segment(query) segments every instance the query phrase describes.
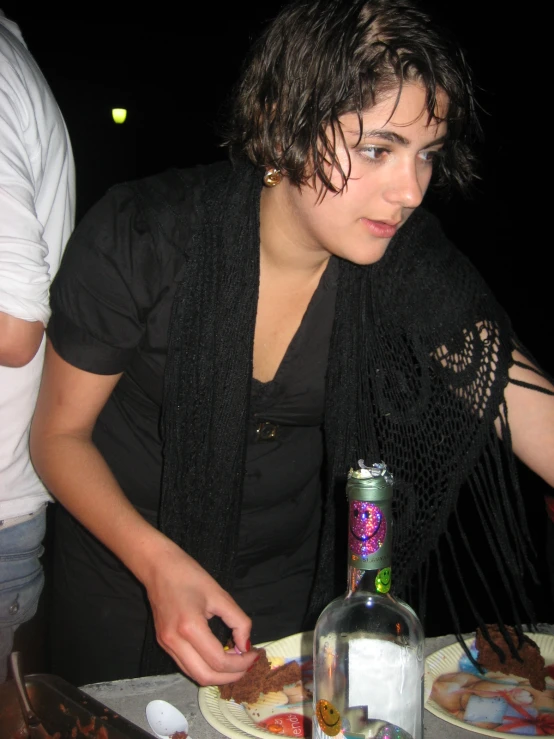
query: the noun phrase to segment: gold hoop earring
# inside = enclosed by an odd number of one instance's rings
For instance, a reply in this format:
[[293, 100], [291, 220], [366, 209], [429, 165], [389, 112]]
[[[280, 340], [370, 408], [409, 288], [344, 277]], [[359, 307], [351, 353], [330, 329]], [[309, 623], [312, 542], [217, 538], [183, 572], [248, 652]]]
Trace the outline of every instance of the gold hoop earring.
[[269, 168], [265, 173], [263, 179], [264, 185], [268, 187], [274, 187], [278, 185], [282, 180], [283, 176], [280, 169], [276, 168]]

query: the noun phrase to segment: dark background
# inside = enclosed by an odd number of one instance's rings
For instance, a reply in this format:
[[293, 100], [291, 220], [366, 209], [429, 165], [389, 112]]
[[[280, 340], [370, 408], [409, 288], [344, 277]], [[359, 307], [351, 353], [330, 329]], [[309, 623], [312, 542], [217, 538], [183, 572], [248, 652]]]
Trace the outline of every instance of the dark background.
[[[218, 121], [224, 120], [225, 105], [251, 41], [283, 4], [275, 0], [268, 0], [246, 9], [239, 4], [207, 4], [205, 9], [170, 11], [162, 1], [144, 17], [137, 13], [129, 22], [113, 20], [99, 12], [77, 18], [54, 18], [29, 11], [30, 2], [0, 2], [7, 15], [18, 22], [29, 47], [49, 82], [63, 112], [71, 136], [77, 168], [78, 218], [114, 183], [155, 173], [170, 166], [184, 167], [225, 158], [218, 133]], [[520, 35], [516, 38], [517, 18], [513, 18], [513, 29], [499, 13], [500, 4], [469, 0], [462, 4], [427, 0], [423, 6], [455, 32], [464, 47], [475, 74], [485, 139], [478, 149], [481, 178], [470, 200], [454, 195], [447, 204], [430, 197], [428, 204], [441, 218], [449, 235], [480, 269], [502, 303], [508, 308], [519, 335], [546, 367], [553, 367], [554, 351], [542, 329], [549, 316], [550, 276], [541, 233], [548, 201], [546, 193], [538, 188], [537, 173], [541, 155], [538, 145], [527, 143], [532, 127], [533, 104], [524, 85], [526, 73], [531, 74], [532, 60], [527, 62]], [[120, 127], [112, 122], [112, 107], [128, 108], [128, 120]]]
[[[283, 4], [275, 0], [267, 0], [247, 9], [239, 4], [207, 4], [205, 9], [170, 11], [167, 4], [159, 3], [143, 17], [137, 12], [129, 22], [113, 20], [99, 12], [77, 18], [57, 18], [30, 11], [30, 2], [0, 2], [7, 16], [19, 23], [26, 42], [38, 61], [60, 105], [71, 136], [77, 168], [78, 218], [114, 183], [148, 175], [172, 166], [184, 167], [225, 158], [218, 133], [218, 121], [224, 120], [225, 104], [251, 42]], [[454, 32], [464, 47], [475, 74], [485, 138], [478, 148], [481, 178], [470, 200], [455, 194], [447, 204], [430, 197], [428, 206], [440, 215], [449, 235], [480, 269], [502, 303], [508, 308], [518, 333], [545, 366], [552, 368], [554, 353], [541, 328], [548, 319], [549, 275], [540, 232], [548, 197], [537, 187], [538, 146], [527, 143], [533, 106], [522, 84], [526, 73], [522, 40], [509, 35], [515, 31], [495, 11], [500, 4], [469, 0], [461, 4], [426, 0], [422, 5]], [[128, 108], [128, 120], [120, 127], [112, 122], [112, 107]]]
[[[28, 45], [49, 82], [65, 118], [73, 145], [77, 171], [78, 219], [114, 183], [148, 175], [172, 166], [184, 167], [225, 158], [225, 151], [220, 148], [217, 122], [225, 119], [225, 104], [251, 42], [282, 3], [270, 0], [248, 7], [238, 4], [206, 4], [205, 8], [156, 4], [142, 16], [138, 11], [127, 21], [113, 19], [98, 9], [74, 18], [40, 14], [27, 3], [0, 3], [7, 16], [18, 22]], [[448, 3], [430, 0], [423, 5], [452, 30], [464, 46], [475, 74], [485, 138], [478, 148], [481, 178], [470, 200], [455, 194], [447, 203], [429, 196], [427, 205], [442, 218], [447, 233], [478, 267], [502, 304], [508, 309], [518, 334], [547, 371], [554, 371], [554, 352], [551, 339], [550, 266], [543, 233], [548, 197], [536, 181], [541, 159], [540, 143], [527, 141], [533, 128], [534, 105], [521, 82], [531, 75], [532, 60], [523, 51], [517, 18], [503, 18], [500, 3], [485, 4], [482, 0]], [[548, 577], [544, 560], [545, 522], [543, 496], [549, 488], [522, 465], [520, 474], [538, 554], [542, 586], [532, 591], [539, 619], [553, 621], [554, 611], [547, 588]], [[128, 108], [127, 123], [117, 127], [110, 114], [113, 107]], [[33, 625], [18, 631], [18, 641], [31, 639]], [[114, 18], [123, 17], [116, 14], [120, 4], [114, 3]], [[39, 656], [33, 666], [44, 668]]]

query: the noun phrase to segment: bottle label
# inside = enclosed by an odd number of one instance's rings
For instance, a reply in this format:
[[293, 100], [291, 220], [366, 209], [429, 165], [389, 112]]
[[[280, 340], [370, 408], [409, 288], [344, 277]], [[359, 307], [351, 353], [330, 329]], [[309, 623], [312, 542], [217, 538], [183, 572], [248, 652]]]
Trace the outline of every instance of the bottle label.
[[391, 559], [391, 539], [388, 520], [390, 507], [390, 503], [386, 501], [373, 502], [355, 499], [350, 501], [348, 539], [350, 564], [358, 569], [369, 570], [383, 570], [390, 567]]
[[407, 648], [384, 639], [353, 639], [349, 642], [348, 657], [348, 677], [347, 704], [351, 707], [357, 707], [369, 719], [384, 721], [400, 728], [411, 736], [415, 736], [418, 725], [421, 721], [421, 698], [422, 692], [421, 669], [421, 660], [417, 650]]

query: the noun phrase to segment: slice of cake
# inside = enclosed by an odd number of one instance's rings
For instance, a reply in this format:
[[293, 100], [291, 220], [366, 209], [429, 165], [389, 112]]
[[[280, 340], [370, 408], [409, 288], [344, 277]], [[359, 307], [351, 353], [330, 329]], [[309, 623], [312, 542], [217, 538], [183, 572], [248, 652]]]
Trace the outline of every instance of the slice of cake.
[[261, 655], [246, 674], [237, 681], [220, 687], [220, 697], [225, 700], [233, 700], [238, 703], [255, 703], [262, 694], [281, 691], [284, 686], [293, 684], [301, 680], [301, 668], [297, 661], [291, 661], [272, 670], [264, 648], [258, 650]]
[[501, 650], [502, 655], [498, 654], [483, 634], [479, 628], [476, 633], [476, 648], [478, 652], [478, 661], [481, 666], [488, 671], [514, 675], [527, 679], [533, 688], [540, 690], [544, 690], [546, 686], [545, 680], [547, 673], [544, 659], [541, 655], [538, 645], [530, 638], [523, 635], [521, 641], [513, 627], [509, 626], [504, 627], [512, 641], [519, 657], [514, 656], [509, 646], [497, 625], [487, 625], [490, 640]]
[[284, 686], [293, 684], [301, 680], [301, 668], [297, 661], [291, 661], [271, 670], [266, 675], [260, 692], [265, 693], [281, 691]]
[[260, 656], [248, 671], [237, 681], [224, 685], [220, 687], [220, 697], [225, 700], [235, 700], [238, 704], [243, 702], [250, 703], [255, 702], [262, 691], [260, 687], [263, 683], [270, 668], [265, 649], [259, 649]]

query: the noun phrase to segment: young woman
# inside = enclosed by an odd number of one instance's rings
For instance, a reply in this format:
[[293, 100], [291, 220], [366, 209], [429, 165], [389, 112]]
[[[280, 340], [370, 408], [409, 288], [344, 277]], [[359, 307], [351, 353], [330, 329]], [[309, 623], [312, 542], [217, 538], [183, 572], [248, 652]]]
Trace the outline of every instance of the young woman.
[[[356, 459], [385, 460], [396, 477], [395, 583], [424, 612], [425, 584], [441, 560], [432, 558], [457, 508], [460, 486], [467, 480], [489, 537], [492, 561], [509, 596], [505, 618], [515, 622], [527, 611], [523, 586], [528, 550], [511, 450], [554, 486], [554, 386], [526, 360], [506, 317], [467, 261], [446, 241], [435, 219], [420, 207], [429, 183], [467, 185], [472, 178], [471, 133], [476, 126], [470, 77], [460, 51], [408, 0], [305, 0], [286, 7], [258, 43], [237, 92], [228, 141], [233, 162], [163, 175], [112, 189], [86, 217], [73, 236], [53, 289], [47, 358], [32, 436], [33, 463], [58, 501], [54, 598], [53, 671], [79, 683], [181, 669], [202, 685], [237, 680], [255, 659], [249, 643], [279, 638], [310, 626], [344, 577], [334, 530], [343, 508], [340, 484]], [[223, 650], [224, 626], [243, 654]], [[457, 586], [442, 576], [444, 592]]]

